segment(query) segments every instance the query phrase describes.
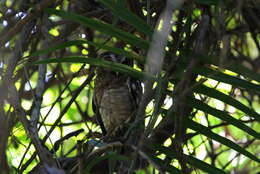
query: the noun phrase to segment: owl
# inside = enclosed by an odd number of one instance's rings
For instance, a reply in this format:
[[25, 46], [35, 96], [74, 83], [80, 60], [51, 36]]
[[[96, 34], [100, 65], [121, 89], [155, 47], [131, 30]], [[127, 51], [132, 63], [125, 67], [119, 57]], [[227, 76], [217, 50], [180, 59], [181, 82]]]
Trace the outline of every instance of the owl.
[[[137, 109], [142, 93], [142, 89], [141, 84], [139, 80], [122, 73], [115, 72], [105, 68], [97, 67], [96, 70], [96, 75], [94, 89], [94, 102], [96, 109], [97, 120], [101, 128], [104, 135], [109, 136], [123, 136], [128, 127], [135, 118], [136, 113]], [[125, 58], [125, 57], [117, 55], [111, 52], [105, 52], [99, 56], [102, 60], [110, 61], [127, 65], [132, 66], [131, 60]]]

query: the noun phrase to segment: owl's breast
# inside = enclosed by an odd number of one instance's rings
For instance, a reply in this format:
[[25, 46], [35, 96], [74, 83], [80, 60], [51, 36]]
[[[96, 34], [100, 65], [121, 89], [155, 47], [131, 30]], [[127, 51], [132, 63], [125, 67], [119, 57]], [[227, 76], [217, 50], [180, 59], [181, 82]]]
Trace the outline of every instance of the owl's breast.
[[100, 101], [99, 111], [105, 128], [107, 130], [108, 134], [110, 133], [119, 126], [130, 121], [134, 114], [133, 115], [134, 110], [134, 106], [132, 104], [127, 85], [123, 85], [116, 88], [112, 88], [103, 89], [103, 94]]

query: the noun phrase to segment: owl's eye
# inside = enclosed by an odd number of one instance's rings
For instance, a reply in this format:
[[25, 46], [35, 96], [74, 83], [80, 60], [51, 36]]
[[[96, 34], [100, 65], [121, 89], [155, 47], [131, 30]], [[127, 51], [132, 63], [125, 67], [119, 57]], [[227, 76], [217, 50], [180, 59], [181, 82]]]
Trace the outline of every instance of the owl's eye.
[[102, 53], [100, 56], [100, 58], [104, 59], [105, 60], [114, 62], [118, 62], [117, 57], [116, 55], [110, 52], [104, 52], [106, 53]]
[[114, 54], [110, 54], [110, 58], [112, 62], [114, 62], [118, 63], [118, 59], [116, 55]]
[[105, 60], [115, 62], [115, 63], [128, 64], [128, 62], [127, 58], [123, 56], [119, 56], [113, 53], [109, 52], [104, 52], [106, 53], [103, 53], [99, 56]]

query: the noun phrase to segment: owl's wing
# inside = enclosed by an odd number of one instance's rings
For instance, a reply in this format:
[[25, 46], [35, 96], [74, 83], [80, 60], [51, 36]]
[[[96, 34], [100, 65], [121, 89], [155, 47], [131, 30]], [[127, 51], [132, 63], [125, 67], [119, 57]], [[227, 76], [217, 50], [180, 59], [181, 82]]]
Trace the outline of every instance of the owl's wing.
[[141, 81], [138, 79], [131, 77], [130, 76], [127, 80], [127, 84], [129, 91], [132, 102], [132, 106], [133, 105], [136, 110], [140, 102], [142, 95], [142, 88]]
[[103, 121], [100, 113], [98, 108], [99, 108], [96, 103], [94, 98], [93, 106], [93, 110], [96, 116], [97, 121], [101, 128], [103, 136], [104, 135], [108, 134], [107, 133], [107, 132], [103, 123]]

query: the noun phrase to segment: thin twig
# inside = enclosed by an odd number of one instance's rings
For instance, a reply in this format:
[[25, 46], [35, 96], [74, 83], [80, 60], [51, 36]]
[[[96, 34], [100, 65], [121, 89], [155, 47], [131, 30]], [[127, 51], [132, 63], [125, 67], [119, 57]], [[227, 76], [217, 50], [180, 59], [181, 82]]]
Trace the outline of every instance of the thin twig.
[[4, 46], [4, 44], [8, 41], [23, 29], [26, 24], [27, 24], [38, 17], [40, 15], [41, 15], [43, 10], [49, 6], [55, 3], [57, 1], [55, 0], [44, 0], [37, 4], [35, 8], [35, 9], [30, 12], [27, 16], [17, 22], [6, 34], [2, 34], [0, 38], [0, 48]]

